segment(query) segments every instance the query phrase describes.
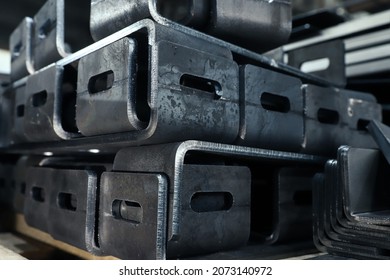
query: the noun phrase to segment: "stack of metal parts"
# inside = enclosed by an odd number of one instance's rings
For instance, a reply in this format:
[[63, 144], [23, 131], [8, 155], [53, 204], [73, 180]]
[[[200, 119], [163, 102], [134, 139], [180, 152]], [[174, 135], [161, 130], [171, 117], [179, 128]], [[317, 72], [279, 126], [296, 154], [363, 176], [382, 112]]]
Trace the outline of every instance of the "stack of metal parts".
[[[390, 19], [389, 1], [378, 2], [368, 0], [365, 6], [375, 8], [376, 4], [383, 5], [383, 11], [361, 17], [352, 17], [342, 8], [315, 11], [296, 17], [293, 22], [292, 35], [290, 39], [290, 43], [272, 52], [272, 56], [276, 59], [298, 68], [305, 72], [323, 76], [328, 79], [338, 79], [339, 84], [343, 82], [347, 89], [362, 91], [367, 91], [375, 95], [384, 108], [383, 117], [385, 123], [390, 124], [390, 101], [387, 93], [390, 83]], [[345, 68], [332, 63], [341, 59], [345, 59]]]
[[316, 175], [314, 190], [314, 239], [318, 248], [331, 253], [347, 257], [360, 258], [390, 259], [389, 250], [389, 226], [390, 218], [389, 205], [390, 193], [388, 187], [388, 182], [390, 135], [390, 128], [375, 121], [370, 123], [368, 128], [380, 146], [381, 150], [354, 148], [346, 146], [339, 148], [337, 159], [328, 161], [325, 168], [325, 173]]
[[[390, 236], [388, 230], [388, 210], [389, 194], [386, 187], [386, 180], [388, 164], [384, 158], [388, 156], [388, 144], [385, 140], [389, 135], [384, 125], [377, 121], [369, 123], [361, 119], [359, 128], [369, 130], [379, 147], [372, 149], [362, 148], [352, 144], [339, 148], [336, 159], [327, 161], [324, 173], [316, 175], [314, 185], [313, 215], [314, 219], [314, 240], [317, 247], [323, 251], [352, 258], [389, 258], [387, 242]], [[292, 66], [300, 68], [304, 72], [316, 74], [329, 79], [337, 79], [339, 84], [343, 83], [348, 89], [371, 90], [383, 105], [384, 122], [388, 124], [388, 102], [387, 93], [390, 82], [390, 69], [389, 65], [390, 51], [390, 10], [347, 21], [342, 16], [330, 11], [320, 11], [298, 18], [294, 25], [293, 38], [300, 38], [272, 53]], [[331, 62], [345, 58], [345, 70], [341, 68]], [[341, 73], [345, 73], [344, 79], [340, 79]], [[325, 23], [321, 19], [332, 19]], [[332, 68], [332, 72], [325, 71]]]
[[[360, 148], [378, 147], [364, 127], [371, 121], [381, 121], [381, 108], [373, 95], [342, 89], [343, 77], [329, 78], [308, 74], [259, 54], [285, 43], [291, 30], [291, 2], [286, 0], [198, 1], [132, 1], [91, 0], [90, 31], [96, 42], [84, 48], [66, 41], [66, 8], [63, 0], [49, 0], [33, 18], [26, 18], [11, 36], [10, 45], [12, 56], [12, 83], [1, 95], [1, 125], [0, 142], [2, 157], [0, 188], [2, 203], [24, 214], [28, 224], [50, 234], [55, 238], [98, 255], [111, 255], [126, 259], [158, 259], [194, 256], [240, 248], [249, 243], [270, 244], [311, 240], [311, 196], [313, 175], [322, 170], [326, 159], [336, 154], [338, 146], [349, 145]], [[344, 68], [344, 60], [333, 59], [339, 70]], [[80, 37], [80, 46], [89, 39]]]
[[[347, 77], [351, 79], [357, 77], [388, 72], [390, 68], [390, 33], [389, 29], [390, 25], [390, 10], [386, 10], [378, 13], [355, 19], [344, 22], [342, 18], [335, 13], [326, 12], [324, 11], [313, 13], [299, 19], [294, 27], [294, 38], [299, 40], [281, 47], [285, 55], [283, 59], [286, 63], [299, 67], [304, 71], [305, 67], [302, 63], [303, 61], [318, 60], [327, 58], [336, 52], [329, 51], [321, 52], [327, 48], [323, 45], [340, 39], [345, 45], [345, 50], [341, 55], [345, 57], [346, 68], [345, 71]], [[328, 24], [335, 24], [326, 28], [322, 27], [325, 19], [329, 19]]]

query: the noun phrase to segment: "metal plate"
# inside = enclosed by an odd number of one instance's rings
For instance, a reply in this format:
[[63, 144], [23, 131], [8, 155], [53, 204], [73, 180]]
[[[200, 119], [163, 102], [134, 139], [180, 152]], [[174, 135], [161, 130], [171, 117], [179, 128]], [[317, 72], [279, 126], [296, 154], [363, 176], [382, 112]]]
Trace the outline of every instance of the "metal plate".
[[182, 190], [183, 170], [186, 168], [184, 163], [187, 157], [191, 159], [191, 154], [201, 154], [200, 160], [199, 164], [206, 164], [216, 157], [217, 162], [224, 158], [230, 162], [250, 160], [254, 162], [276, 162], [288, 165], [289, 163], [300, 164], [320, 164], [324, 162], [322, 158], [300, 154], [287, 153], [236, 146], [197, 141], [186, 141], [186, 142], [162, 145], [127, 148], [122, 150], [117, 153], [114, 164], [114, 170], [126, 172], [162, 172], [169, 177], [173, 185], [170, 186], [170, 208], [168, 224], [168, 241], [181, 238], [181, 224], [185, 222], [181, 217], [181, 205], [187, 203], [182, 201]]
[[[113, 71], [114, 76], [112, 86], [108, 91], [92, 94], [86, 94], [84, 90], [95, 77], [97, 73], [84, 72], [84, 66], [86, 58], [81, 59], [80, 65], [79, 88], [77, 111], [77, 120], [79, 128], [84, 135], [106, 134], [110, 132], [123, 132], [145, 128], [141, 133], [134, 133], [134, 138], [143, 143], [157, 143], [175, 141], [188, 138], [195, 139], [200, 138], [231, 143], [237, 135], [239, 122], [238, 87], [238, 74], [237, 65], [230, 60], [202, 52], [165, 41], [158, 42], [150, 55], [157, 58], [151, 61], [151, 76], [135, 84], [135, 75], [142, 75], [136, 69], [134, 58], [127, 62], [117, 56], [107, 67], [105, 63], [109, 57], [103, 53], [109, 51], [114, 58], [112, 49], [128, 39], [124, 41], [119, 41], [110, 46], [100, 54], [104, 71], [96, 71], [106, 73]], [[136, 88], [146, 88], [144, 84], [151, 80], [150, 92], [136, 91]], [[134, 43], [125, 48], [132, 48], [131, 52], [136, 52]], [[89, 58], [92, 63], [96, 63], [96, 59], [93, 55]], [[147, 115], [140, 116], [138, 112], [148, 112]], [[112, 100], [114, 95], [118, 96], [114, 103]], [[187, 43], [191, 42], [191, 38], [186, 37]], [[124, 67], [129, 72], [121, 73]], [[140, 118], [145, 119], [149, 124], [142, 122]], [[96, 120], [102, 125], [96, 127]], [[107, 119], [107, 112], [112, 117]], [[170, 35], [162, 37], [169, 39]], [[214, 52], [219, 52], [218, 47]], [[142, 104], [141, 99], [146, 100]], [[95, 103], [100, 101], [102, 105]]]
[[116, 256], [125, 259], [165, 259], [166, 255], [166, 240], [167, 194], [168, 182], [165, 175], [160, 174], [107, 172], [102, 175], [101, 181], [100, 202], [99, 235], [99, 241], [100, 247], [103, 253]]
[[341, 40], [332, 41], [310, 46], [304, 48], [293, 50], [287, 53], [288, 60], [288, 64], [299, 69], [304, 72], [313, 74], [332, 82], [340, 87], [344, 87], [347, 83], [346, 79], [345, 52], [344, 42]]
[[72, 170], [44, 167], [28, 167], [26, 175], [27, 180], [26, 185], [26, 196], [24, 206], [24, 213], [26, 222], [30, 225], [48, 233], [56, 239], [73, 245], [77, 247], [88, 251], [94, 254], [100, 254], [100, 249], [98, 248], [96, 223], [98, 186], [97, 185], [97, 173], [91, 170]]
[[92, 42], [86, 29], [87, 17], [89, 13], [89, 6], [85, 1], [79, 2], [77, 6], [79, 10], [84, 10], [86, 16], [84, 20], [78, 20], [77, 32], [79, 36], [73, 40], [68, 40], [67, 30], [72, 23], [71, 17], [69, 17], [70, 9], [68, 12], [67, 3], [70, 0], [48, 0], [37, 13], [33, 19], [34, 23], [34, 27], [32, 47], [34, 69], [38, 70], [57, 61], [62, 58], [72, 54], [72, 46], [74, 51], [86, 46]]
[[383, 226], [378, 226], [360, 221], [347, 221], [348, 215], [343, 208], [345, 201], [342, 196], [344, 191], [339, 183], [344, 181], [347, 175], [343, 169], [343, 163], [348, 155], [355, 150], [365, 152], [371, 150], [355, 149], [350, 150], [350, 147], [342, 147], [339, 151], [338, 161], [329, 161], [326, 166], [325, 175], [321, 177], [320, 175], [316, 177], [316, 182], [314, 199], [316, 200], [314, 205], [315, 215], [314, 225], [316, 242], [319, 248], [326, 251], [329, 250], [336, 254], [353, 257], [364, 258], [388, 259], [389, 239], [388, 228]]
[[11, 132], [13, 120], [14, 95], [14, 92], [11, 87], [7, 87], [0, 95], [0, 117], [1, 121], [0, 130], [0, 146], [1, 148], [8, 147], [10, 144]]
[[65, 74], [64, 68], [53, 65], [40, 72], [30, 76], [27, 80], [26, 92], [27, 98], [26, 96], [27, 101], [24, 107], [24, 115], [22, 116], [24, 121], [24, 132], [27, 139], [33, 142], [42, 142], [63, 139], [67, 139], [78, 136], [78, 134], [70, 131], [65, 131], [64, 123], [63, 110], [65, 104], [65, 97], [66, 93], [64, 88], [61, 86], [65, 84], [63, 79]]
[[136, 99], [136, 42], [129, 38], [124, 38], [106, 47], [84, 57], [80, 60], [78, 68], [78, 77], [76, 115], [77, 126], [83, 135], [88, 136], [106, 134], [127, 131], [138, 130], [146, 126], [138, 118], [137, 113], [135, 108], [137, 104]]
[[246, 65], [240, 67], [240, 90], [241, 116], [240, 135], [237, 143], [246, 146], [250, 146], [287, 151], [299, 151], [303, 142], [304, 130], [303, 107], [303, 95], [301, 91], [301, 80], [258, 67], [250, 65]]
[[338, 182], [342, 181], [338, 178], [339, 170], [339, 165], [335, 162], [326, 166], [326, 179], [325, 181], [326, 187], [323, 194], [324, 199], [325, 223], [325, 229], [330, 237], [335, 240], [348, 243], [384, 249], [389, 249], [389, 240], [390, 236], [382, 231], [375, 229], [372, 225], [372, 229], [366, 228], [360, 223], [347, 223], [346, 227], [344, 219], [346, 218], [337, 219], [335, 201], [337, 205], [339, 196], [333, 192], [338, 189]]
[[246, 167], [240, 166], [193, 165], [185, 164], [183, 167], [183, 174], [181, 186], [181, 201], [179, 218], [181, 222], [180, 229], [180, 237], [176, 239], [170, 240], [167, 244], [167, 256], [173, 258], [204, 253], [210, 253], [235, 248], [246, 245], [250, 232], [250, 201], [251, 175], [250, 170]]
[[12, 125], [10, 133], [10, 144], [25, 142], [28, 140], [25, 135], [24, 124], [24, 119], [26, 107], [28, 96], [26, 92], [26, 84], [15, 89], [12, 95], [13, 101], [13, 108], [12, 113], [9, 117], [12, 122]]
[[27, 224], [31, 226], [39, 229], [45, 232], [48, 232], [49, 226], [50, 198], [51, 186], [53, 169], [47, 168], [43, 169], [38, 167], [31, 167], [27, 169], [26, 178], [28, 178], [26, 185], [26, 195], [24, 205], [24, 214]]
[[[342, 256], [357, 258], [370, 259], [374, 258], [387, 259], [389, 258], [385, 255], [381, 255], [382, 251], [375, 247], [357, 244], [349, 241], [337, 239], [337, 240], [332, 239], [328, 234], [331, 233], [334, 238], [336, 236], [330, 231], [329, 226], [326, 221], [328, 213], [325, 211], [326, 203], [323, 199], [326, 185], [322, 176], [316, 176], [314, 185], [313, 206], [314, 206], [313, 211], [313, 223], [314, 243], [319, 250]], [[330, 164], [335, 164], [333, 163], [327, 163]]]
[[238, 80], [238, 65], [231, 60], [209, 54], [161, 40], [157, 46], [158, 75], [155, 77], [157, 84], [151, 87], [151, 108], [152, 112], [149, 128], [156, 127], [153, 137], [155, 143], [162, 143], [161, 139], [164, 138], [164, 142], [169, 142], [187, 139], [200, 139], [208, 141], [231, 143], [237, 138], [239, 127], [239, 103]]
[[[87, 243], [94, 243], [95, 212], [91, 212], [87, 211], [87, 204], [97, 200], [96, 194], [97, 192], [97, 174], [89, 170], [58, 170], [52, 170], [51, 179], [45, 182], [50, 188], [50, 195], [49, 200], [50, 205], [48, 217], [48, 232], [56, 239], [85, 250], [88, 248]], [[35, 171], [39, 173], [41, 171], [37, 169]], [[87, 226], [87, 222], [91, 223]]]
[[9, 49], [11, 53], [11, 81], [15, 81], [24, 77], [30, 74], [34, 71], [32, 63], [32, 38], [33, 20], [27, 16], [13, 32], [10, 37], [9, 42]]
[[[177, 2], [156, 0], [142, 1], [133, 1], [123, 0], [119, 1], [107, 0], [103, 1], [91, 0], [91, 33], [96, 41], [113, 33], [142, 19], [152, 18], [158, 22], [172, 27], [169, 22], [183, 24], [220, 38], [257, 51], [265, 51], [276, 47], [286, 42], [291, 32], [291, 0], [276, 0], [271, 2], [264, 0], [259, 1], [251, 0], [225, 0], [221, 1], [193, 0]], [[253, 36], [249, 34], [260, 34], [260, 36]], [[265, 36], [268, 40], [262, 40]]]
[[21, 156], [16, 163], [13, 177], [15, 182], [15, 189], [13, 203], [13, 208], [16, 212], [23, 213], [24, 209], [24, 204], [25, 198], [27, 194], [26, 192], [27, 186], [27, 172], [28, 168], [37, 165], [43, 157], [35, 157]]
[[367, 129], [370, 133], [382, 152], [388, 163], [390, 164], [390, 127], [376, 120], [372, 120], [367, 126]]
[[[341, 163], [345, 175], [342, 186], [344, 190], [344, 210], [348, 218], [354, 221], [380, 225], [390, 225], [390, 219], [389, 202], [390, 194], [387, 187], [387, 176], [389, 167], [387, 161], [381, 156], [379, 151], [366, 149], [357, 149], [351, 148], [348, 152], [348, 156], [345, 162]], [[355, 162], [361, 162], [363, 165], [356, 165]]]

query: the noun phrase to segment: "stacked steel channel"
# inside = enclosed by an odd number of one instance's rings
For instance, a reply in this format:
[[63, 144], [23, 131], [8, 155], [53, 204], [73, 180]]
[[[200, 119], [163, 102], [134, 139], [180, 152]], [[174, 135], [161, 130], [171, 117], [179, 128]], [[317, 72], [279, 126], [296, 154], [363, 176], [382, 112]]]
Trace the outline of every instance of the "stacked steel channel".
[[[388, 126], [388, 90], [390, 82], [390, 66], [389, 61], [390, 53], [389, 10], [382, 11], [368, 16], [347, 21], [339, 14], [332, 10], [313, 13], [306, 17], [301, 17], [296, 25], [296, 35], [300, 32], [301, 39], [282, 47], [282, 52], [288, 59], [290, 65], [300, 67], [307, 61], [328, 59], [330, 71], [316, 72], [324, 77], [328, 75], [335, 79], [341, 77], [340, 70], [344, 70], [345, 76], [344, 84], [348, 89], [368, 90], [374, 94], [382, 104], [384, 125], [379, 120], [355, 119], [356, 130], [368, 130], [377, 144], [376, 148], [361, 147], [350, 141], [348, 145], [339, 148], [336, 156], [327, 162], [324, 172], [316, 175], [314, 181], [314, 199], [313, 203], [314, 231], [314, 241], [318, 249], [330, 253], [350, 258], [371, 259], [389, 259], [389, 194], [387, 184], [387, 177], [389, 165], [389, 143], [390, 135]], [[318, 19], [325, 15], [333, 21], [334, 26], [328, 21], [329, 26], [321, 27], [322, 22]], [[338, 60], [345, 59], [346, 67], [342, 68], [331, 64], [338, 56]], [[356, 113], [356, 109], [351, 109], [351, 114], [361, 117]], [[348, 99], [350, 104], [361, 101]], [[344, 51], [339, 52], [334, 50], [337, 46]], [[303, 32], [302, 26], [310, 27]], [[361, 110], [369, 111], [368, 107]]]

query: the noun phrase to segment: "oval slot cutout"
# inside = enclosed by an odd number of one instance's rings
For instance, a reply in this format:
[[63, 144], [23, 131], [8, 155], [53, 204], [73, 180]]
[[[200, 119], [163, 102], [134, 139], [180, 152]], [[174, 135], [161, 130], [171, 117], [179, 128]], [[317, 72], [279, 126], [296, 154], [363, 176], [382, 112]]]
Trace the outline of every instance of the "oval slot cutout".
[[190, 88], [201, 91], [206, 92], [213, 94], [215, 100], [221, 99], [222, 95], [222, 87], [220, 83], [216, 81], [188, 74], [183, 74], [180, 79], [180, 84], [181, 86]]
[[38, 36], [40, 39], [44, 39], [48, 36], [50, 32], [53, 27], [53, 22], [49, 19], [47, 19], [42, 25], [39, 29], [38, 32]]
[[338, 124], [339, 120], [339, 114], [337, 111], [323, 108], [320, 108], [317, 113], [317, 117], [319, 122], [327, 124]]
[[77, 199], [76, 195], [69, 193], [59, 193], [58, 196], [57, 203], [58, 201], [58, 206], [62, 209], [73, 211], [76, 211], [77, 209]]
[[[193, 4], [193, 1], [189, 0], [183, 0], [179, 1], [175, 0], [166, 0], [162, 1], [157, 1], [157, 8], [160, 14], [167, 18], [180, 23], [185, 24], [189, 21], [194, 17], [195, 17], [194, 12], [191, 10], [196, 9], [191, 6], [195, 5], [197, 4]], [[206, 5], [204, 1], [201, 5], [203, 6]], [[196, 16], [200, 16], [197, 13]]]
[[293, 200], [295, 205], [300, 206], [307, 206], [312, 205], [312, 192], [307, 190], [308, 191], [304, 190], [300, 191], [296, 191], [293, 196]]
[[42, 202], [42, 204], [45, 200], [45, 190], [43, 188], [34, 186], [36, 187], [32, 187], [31, 191], [31, 195], [33, 199], [34, 200], [38, 202]]
[[290, 111], [290, 102], [288, 98], [284, 96], [274, 94], [266, 92], [264, 92], [261, 96], [261, 104], [263, 108], [270, 111], [274, 111], [284, 113], [286, 113]]
[[88, 90], [90, 94], [93, 94], [108, 90], [112, 88], [114, 83], [114, 72], [111, 70], [102, 73], [94, 76], [90, 78], [88, 85]]
[[33, 93], [32, 99], [32, 103], [33, 107], [40, 107], [46, 104], [47, 100], [47, 91], [45, 90], [34, 94]]
[[357, 130], [362, 131], [367, 131], [367, 127], [370, 122], [369, 120], [363, 119], [359, 119], [357, 123]]
[[21, 41], [19, 41], [14, 47], [12, 51], [12, 60], [20, 56], [20, 55], [23, 45]]
[[329, 58], [319, 58], [321, 59], [317, 59], [308, 61], [302, 63], [300, 67], [300, 70], [305, 73], [312, 73], [317, 72], [324, 71], [328, 69], [330, 65], [330, 61]]
[[117, 219], [122, 220], [130, 222], [134, 224], [138, 224], [142, 223], [143, 217], [143, 211], [141, 206], [138, 202], [121, 200], [115, 200], [112, 204], [112, 214], [116, 220]]
[[233, 202], [233, 197], [231, 193], [227, 192], [199, 192], [192, 195], [190, 205], [192, 210], [199, 213], [208, 212], [223, 211], [227, 211], [232, 208]]

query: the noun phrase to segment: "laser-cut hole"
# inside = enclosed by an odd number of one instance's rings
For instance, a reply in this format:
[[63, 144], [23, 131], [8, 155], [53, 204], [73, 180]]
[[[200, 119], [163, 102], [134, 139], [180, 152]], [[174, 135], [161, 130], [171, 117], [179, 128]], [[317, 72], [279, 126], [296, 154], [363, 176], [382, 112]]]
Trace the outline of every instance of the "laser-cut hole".
[[41, 39], [45, 39], [49, 34], [52, 28], [52, 21], [49, 19], [47, 19], [42, 25], [39, 29], [38, 32], [38, 37]]
[[327, 124], [334, 124], [334, 125], [339, 123], [339, 114], [337, 111], [323, 108], [320, 108], [317, 113], [317, 118], [319, 122]]
[[40, 107], [46, 104], [47, 100], [47, 91], [43, 90], [45, 91], [43, 91], [33, 94], [32, 99], [32, 103], [33, 107]]
[[207, 212], [223, 211], [227, 211], [232, 208], [233, 202], [233, 197], [231, 193], [227, 192], [199, 192], [192, 195], [190, 204], [193, 211], [200, 213]]
[[112, 204], [112, 215], [113, 215], [115, 219], [123, 220], [134, 224], [138, 224], [142, 223], [143, 217], [143, 211], [141, 205], [137, 202], [133, 201], [121, 200], [114, 200]]
[[20, 56], [20, 55], [23, 45], [21, 41], [19, 41], [14, 47], [12, 51], [12, 59], [14, 59]]
[[327, 58], [323, 58], [307, 61], [302, 63], [300, 67], [300, 70], [305, 73], [312, 73], [317, 72], [324, 71], [328, 69], [330, 65], [330, 59], [326, 57]]
[[181, 86], [190, 88], [206, 92], [213, 94], [215, 100], [217, 100], [221, 98], [223, 94], [222, 91], [222, 87], [220, 83], [216, 81], [188, 74], [185, 74], [181, 76], [180, 80], [180, 84]]
[[369, 120], [363, 119], [359, 119], [357, 123], [357, 130], [363, 131], [367, 131], [367, 127], [370, 122]]
[[111, 70], [102, 73], [94, 76], [90, 78], [88, 85], [88, 90], [90, 94], [93, 94], [108, 90], [112, 88], [113, 87], [114, 79], [114, 72]]
[[34, 186], [31, 190], [31, 195], [33, 199], [34, 200], [38, 202], [39, 202], [43, 203], [45, 200], [45, 190], [43, 188]]
[[261, 104], [264, 109], [277, 112], [286, 113], [290, 111], [290, 101], [287, 97], [270, 93], [266, 92], [264, 92], [261, 96]]
[[77, 209], [77, 199], [76, 195], [69, 193], [59, 193], [57, 198], [58, 206], [62, 209], [73, 211], [76, 211]]

